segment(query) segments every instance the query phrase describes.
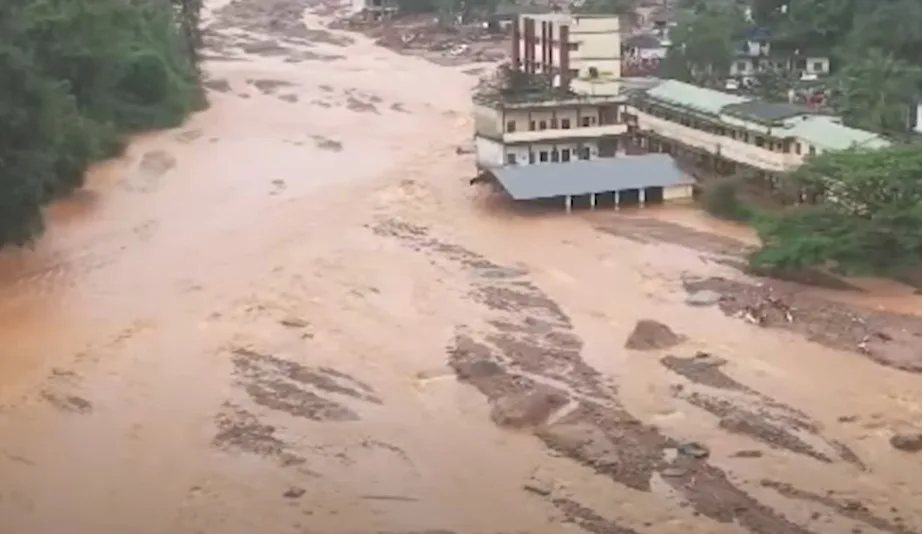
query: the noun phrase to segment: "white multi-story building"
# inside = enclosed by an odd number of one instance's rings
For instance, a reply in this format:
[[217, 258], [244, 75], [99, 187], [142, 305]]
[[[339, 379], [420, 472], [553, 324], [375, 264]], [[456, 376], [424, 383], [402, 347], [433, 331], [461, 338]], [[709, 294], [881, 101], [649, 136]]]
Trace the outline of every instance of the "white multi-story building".
[[513, 26], [512, 61], [514, 67], [526, 73], [556, 75], [562, 86], [568, 86], [571, 80], [618, 80], [621, 76], [621, 41], [619, 17], [608, 15], [587, 15], [552, 13], [550, 14], [522, 15]]
[[634, 141], [645, 148], [673, 153], [681, 151], [696, 153], [710, 158], [719, 166], [731, 168], [740, 165], [771, 175], [787, 172], [802, 164], [807, 157], [827, 151], [854, 148], [881, 148], [890, 143], [877, 134], [844, 126], [839, 118], [806, 107], [782, 103], [772, 103], [691, 85], [672, 80], [668, 80], [633, 97], [625, 113]]

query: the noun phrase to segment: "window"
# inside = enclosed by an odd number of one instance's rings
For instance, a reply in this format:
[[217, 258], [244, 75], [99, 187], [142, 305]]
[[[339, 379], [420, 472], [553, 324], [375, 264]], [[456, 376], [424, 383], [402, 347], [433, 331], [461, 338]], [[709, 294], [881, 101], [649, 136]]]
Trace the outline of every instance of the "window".
[[802, 151], [802, 147], [801, 143], [797, 142], [794, 146], [795, 152], [796, 154], [800, 155]]
[[570, 149], [562, 149], [560, 155], [561, 153], [560, 158], [562, 162], [569, 162], [571, 158], [571, 153]]
[[535, 131], [536, 129], [536, 125], [535, 121], [530, 121], [529, 128], [531, 131]]
[[542, 162], [547, 162], [548, 160], [548, 152], [546, 151], [540, 151], [539, 154], [539, 161]]
[[516, 131], [516, 122], [513, 120], [511, 120], [507, 122], [506, 126], [506, 130], [508, 133], [512, 133]]
[[744, 61], [738, 61], [736, 67], [737, 65], [737, 71], [741, 73], [743, 73], [747, 72], [747, 68], [748, 64]]
[[517, 162], [516, 155], [517, 154], [511, 153], [507, 154], [506, 155], [506, 163], [510, 165], [516, 165]]
[[559, 162], [560, 160], [560, 155], [559, 150], [555, 149], [551, 151], [550, 158], [552, 162]]
[[539, 120], [538, 129], [541, 130], [546, 130], [547, 128], [547, 121], [543, 120], [541, 120], [540, 122]]
[[582, 117], [582, 126], [584, 127], [588, 127], [591, 125], [591, 121], [592, 117]]
[[552, 118], [550, 122], [550, 128], [553, 129], [557, 129], [558, 127], [558, 119], [556, 118]]
[[562, 129], [570, 129], [570, 119], [568, 118], [564, 118], [560, 120], [561, 128]]
[[816, 150], [814, 146], [810, 145], [809, 148], [809, 155], [813, 156], [816, 155]]
[[580, 159], [586, 160], [590, 159], [591, 152], [589, 147], [581, 147], [580, 152]]
[[765, 140], [762, 136], [757, 136], [755, 139], [755, 145], [758, 147], [763, 147], [765, 144]]
[[819, 61], [815, 61], [814, 63], [813, 61], [813, 72], [816, 73], [820, 73], [825, 72], [825, 66], [823, 62]]
[[573, 51], [577, 51], [579, 48], [579, 43], [573, 42], [568, 42], [568, 50]]

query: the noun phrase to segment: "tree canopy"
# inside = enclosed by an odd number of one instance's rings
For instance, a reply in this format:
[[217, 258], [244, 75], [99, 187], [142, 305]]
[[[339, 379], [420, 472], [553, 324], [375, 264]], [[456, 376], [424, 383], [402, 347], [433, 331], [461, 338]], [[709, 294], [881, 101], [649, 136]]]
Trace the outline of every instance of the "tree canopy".
[[821, 202], [796, 206], [781, 214], [765, 215], [756, 223], [764, 246], [751, 259], [759, 267], [793, 269], [824, 267], [847, 273], [889, 274], [904, 268], [922, 264], [922, 151], [916, 146], [906, 145], [873, 151], [855, 150], [825, 153], [811, 159], [786, 177], [804, 192], [805, 198]]
[[117, 152], [123, 135], [134, 131], [174, 125], [203, 100], [196, 65], [199, 44], [198, 21], [201, 0], [173, 0], [169, 3], [132, 0], [5, 0], [0, 3], [0, 72], [4, 73], [0, 89], [0, 122], [4, 127], [0, 143], [0, 244], [26, 244], [42, 230], [41, 204], [82, 184], [84, 171], [90, 163]]
[[772, 52], [783, 55], [830, 57], [835, 75], [829, 84], [833, 94], [832, 104], [843, 116], [847, 124], [884, 133], [906, 132], [909, 105], [914, 103], [922, 91], [922, 36], [922, 3], [918, 0], [752, 0], [737, 2], [725, 0], [683, 0], [684, 12], [670, 36], [674, 46], [663, 63], [662, 75], [700, 83], [728, 76], [736, 44], [741, 38], [738, 7], [750, 7], [751, 21], [743, 20], [742, 25], [766, 29], [771, 38]]
[[662, 64], [663, 76], [704, 85], [712, 84], [725, 78], [728, 74], [743, 31], [746, 25], [745, 15], [742, 7], [736, 4], [722, 5], [709, 5], [700, 2], [680, 14], [676, 27], [670, 33], [670, 38], [673, 44]]

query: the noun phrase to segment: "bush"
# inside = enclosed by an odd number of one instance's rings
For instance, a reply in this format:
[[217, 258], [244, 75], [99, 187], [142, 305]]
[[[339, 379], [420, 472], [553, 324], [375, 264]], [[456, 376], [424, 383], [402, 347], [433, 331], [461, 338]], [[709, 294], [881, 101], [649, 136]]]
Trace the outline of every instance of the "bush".
[[891, 274], [922, 265], [922, 152], [915, 147], [896, 146], [872, 151], [849, 151], [825, 153], [811, 160], [785, 178], [822, 203], [815, 205], [799, 206], [779, 214], [763, 216], [756, 224], [763, 243], [762, 248], [752, 256], [751, 262], [755, 267], [789, 269], [824, 268], [850, 274]]
[[0, 5], [0, 118], [4, 133], [0, 138], [0, 244], [26, 244], [42, 230], [41, 203], [81, 186], [87, 165], [118, 150], [124, 135], [139, 130], [177, 125], [202, 99], [196, 64], [199, 0], [148, 1], [134, 0], [3, 0]]
[[710, 214], [719, 218], [736, 221], [746, 220], [750, 216], [750, 212], [746, 205], [739, 199], [739, 192], [743, 183], [741, 178], [735, 176], [714, 179], [705, 183], [702, 188], [701, 199], [702, 207]]

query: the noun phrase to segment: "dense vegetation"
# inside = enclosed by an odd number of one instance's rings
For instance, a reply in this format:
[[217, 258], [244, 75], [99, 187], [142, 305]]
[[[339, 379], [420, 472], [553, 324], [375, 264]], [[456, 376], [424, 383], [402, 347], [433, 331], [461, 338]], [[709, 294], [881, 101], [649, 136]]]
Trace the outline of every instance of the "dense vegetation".
[[812, 159], [786, 177], [788, 187], [800, 192], [803, 203], [778, 214], [762, 215], [755, 220], [764, 247], [751, 258], [756, 266], [790, 270], [811, 267], [829, 268], [840, 272], [867, 274], [895, 274], [922, 265], [922, 150], [909, 144], [876, 151], [850, 151], [826, 153]]
[[[922, 3], [918, 0], [752, 0], [745, 2], [730, 0], [682, 0], [681, 4], [685, 7], [671, 36], [674, 45], [663, 65], [663, 76], [705, 84], [711, 84], [726, 78], [738, 44], [745, 28], [753, 26], [766, 29], [771, 39], [772, 51], [781, 55], [793, 53], [823, 55], [831, 57], [834, 75], [828, 86], [832, 93], [832, 104], [849, 125], [890, 134], [903, 134], [907, 131], [908, 107], [922, 91], [922, 38]], [[766, 73], [759, 77], [767, 96], [782, 97], [792, 80], [775, 80], [776, 73]], [[746, 7], [751, 8], [752, 21], [746, 19]]]
[[0, 244], [26, 244], [42, 230], [41, 205], [82, 185], [85, 168], [96, 160], [117, 153], [125, 134], [140, 130], [175, 125], [203, 101], [196, 68], [200, 39], [198, 31], [200, 0], [2, 0], [0, 6], [0, 124]]

